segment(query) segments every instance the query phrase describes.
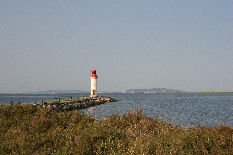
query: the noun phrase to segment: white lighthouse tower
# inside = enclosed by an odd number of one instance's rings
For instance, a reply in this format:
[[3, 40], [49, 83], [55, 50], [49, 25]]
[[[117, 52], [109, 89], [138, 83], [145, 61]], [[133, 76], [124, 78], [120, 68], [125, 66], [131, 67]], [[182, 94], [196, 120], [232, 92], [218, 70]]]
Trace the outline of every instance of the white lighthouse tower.
[[90, 75], [91, 81], [91, 93], [90, 97], [97, 97], [97, 80], [98, 76], [97, 76], [95, 68], [94, 70], [93, 68], [91, 72], [93, 73]]

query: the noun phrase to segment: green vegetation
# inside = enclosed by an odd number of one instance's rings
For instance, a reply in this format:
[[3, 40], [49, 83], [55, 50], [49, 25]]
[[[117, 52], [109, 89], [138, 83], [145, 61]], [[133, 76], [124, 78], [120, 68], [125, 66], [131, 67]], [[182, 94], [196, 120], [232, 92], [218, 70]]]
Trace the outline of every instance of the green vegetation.
[[141, 111], [136, 109], [135, 113], [128, 113], [122, 116], [115, 116], [115, 115], [108, 117], [104, 120], [97, 120], [87, 115], [82, 114], [78, 111], [68, 112], [57, 112], [43, 108], [39, 109], [36, 108], [31, 105], [12, 104], [7, 106], [0, 106], [0, 154], [144, 154], [229, 154], [233, 154], [233, 128], [227, 126], [205, 127], [201, 127], [186, 129], [182, 129], [178, 126], [174, 126], [159, 120], [146, 117]]

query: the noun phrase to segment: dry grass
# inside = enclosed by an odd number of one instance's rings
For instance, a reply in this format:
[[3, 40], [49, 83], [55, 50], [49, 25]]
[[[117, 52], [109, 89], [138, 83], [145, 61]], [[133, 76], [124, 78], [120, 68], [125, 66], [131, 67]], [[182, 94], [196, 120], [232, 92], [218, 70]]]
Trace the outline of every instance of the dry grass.
[[174, 126], [160, 120], [149, 118], [143, 115], [141, 111], [137, 109], [134, 113], [128, 113], [122, 116], [111, 116], [102, 121], [94, 119], [87, 115], [82, 114], [78, 111], [70, 112], [56, 112], [43, 109], [35, 109], [30, 105], [19, 105], [0, 106], [0, 154], [233, 154], [233, 128], [227, 126], [205, 127], [201, 127], [186, 129], [182, 129], [178, 126]]

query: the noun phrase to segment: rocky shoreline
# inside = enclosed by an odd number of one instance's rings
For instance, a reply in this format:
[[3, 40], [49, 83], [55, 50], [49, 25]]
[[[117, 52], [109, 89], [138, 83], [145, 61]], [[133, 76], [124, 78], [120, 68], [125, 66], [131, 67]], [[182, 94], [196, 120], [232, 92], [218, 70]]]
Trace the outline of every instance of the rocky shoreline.
[[118, 100], [108, 97], [94, 97], [96, 98], [90, 97], [80, 97], [76, 99], [65, 100], [61, 100], [45, 101], [46, 102], [42, 101], [41, 103], [34, 103], [33, 106], [38, 109], [40, 108], [44, 108], [50, 110], [61, 112], [62, 111], [68, 111], [79, 110], [90, 107], [95, 106], [102, 104], [113, 102], [117, 102]]

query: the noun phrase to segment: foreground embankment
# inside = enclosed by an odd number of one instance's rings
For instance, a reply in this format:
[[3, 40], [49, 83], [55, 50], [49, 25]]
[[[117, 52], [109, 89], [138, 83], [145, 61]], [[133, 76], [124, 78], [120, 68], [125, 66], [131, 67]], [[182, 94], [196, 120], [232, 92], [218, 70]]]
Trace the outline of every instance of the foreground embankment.
[[66, 112], [58, 112], [45, 108], [36, 108], [32, 105], [22, 105], [18, 104], [16, 105], [0, 106], [0, 154], [144, 154], [229, 154], [233, 154], [233, 128], [226, 126], [204, 127], [200, 126], [196, 128], [182, 129], [178, 126], [175, 126], [159, 120], [146, 117], [140, 110], [136, 110], [135, 113], [128, 113], [122, 116], [110, 116], [103, 120], [97, 120], [87, 115], [81, 114], [80, 111]]

